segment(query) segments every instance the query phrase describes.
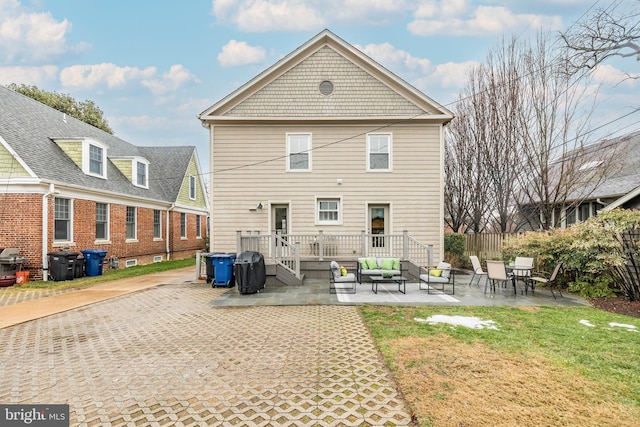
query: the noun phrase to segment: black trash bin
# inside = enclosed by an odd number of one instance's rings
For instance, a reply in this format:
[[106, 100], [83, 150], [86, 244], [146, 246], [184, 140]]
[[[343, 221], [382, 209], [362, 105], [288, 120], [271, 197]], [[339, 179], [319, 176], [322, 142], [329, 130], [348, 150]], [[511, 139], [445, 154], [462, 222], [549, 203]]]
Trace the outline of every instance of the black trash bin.
[[240, 254], [236, 259], [234, 267], [236, 281], [239, 293], [244, 294], [254, 294], [265, 288], [266, 280], [266, 268], [263, 255], [260, 252], [248, 251]]
[[74, 278], [82, 278], [85, 274], [85, 259], [82, 257], [77, 257], [74, 261]]
[[51, 252], [47, 254], [49, 257], [49, 276], [55, 281], [73, 280], [75, 273], [75, 261], [80, 253], [68, 251], [60, 251], [58, 252]]

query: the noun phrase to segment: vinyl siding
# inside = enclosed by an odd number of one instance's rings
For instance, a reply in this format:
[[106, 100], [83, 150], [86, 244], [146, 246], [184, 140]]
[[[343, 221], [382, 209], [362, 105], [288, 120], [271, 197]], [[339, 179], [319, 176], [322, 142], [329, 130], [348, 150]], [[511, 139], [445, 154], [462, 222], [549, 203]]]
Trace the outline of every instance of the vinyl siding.
[[[397, 116], [409, 117], [426, 113], [424, 111], [363, 69], [341, 55], [329, 46], [325, 46], [249, 97], [226, 114], [226, 116], [263, 117], [348, 117]], [[334, 92], [327, 97], [319, 92], [320, 83], [327, 80], [334, 84]]]
[[[436, 260], [439, 256], [442, 225], [441, 142], [441, 126], [437, 124], [402, 124], [386, 127], [377, 132], [392, 134], [392, 148], [393, 172], [367, 172], [366, 133], [379, 128], [380, 123], [355, 125], [217, 125], [214, 129], [214, 136], [211, 185], [212, 191], [212, 249], [227, 252], [236, 251], [235, 231], [253, 230], [268, 233], [270, 229], [269, 203], [289, 203], [290, 215], [289, 233], [314, 233], [322, 230], [326, 233], [359, 233], [367, 228], [367, 203], [391, 204], [389, 233], [400, 233], [404, 230], [423, 243], [436, 245]], [[286, 134], [292, 132], [312, 133], [311, 172], [286, 172]], [[316, 197], [342, 197], [342, 225], [315, 225]], [[263, 210], [249, 211], [262, 202]], [[342, 179], [342, 185], [337, 185], [337, 179]]]
[[82, 170], [82, 142], [78, 141], [68, 142], [57, 142], [57, 144], [74, 163]]
[[[194, 158], [192, 157], [189, 163], [186, 174], [182, 182], [178, 197], [177, 202], [183, 205], [202, 208], [206, 208], [206, 196], [203, 192], [201, 182], [202, 178], [199, 174], [196, 163]], [[194, 200], [190, 199], [189, 194], [189, 176], [192, 175], [196, 177], [196, 199]]]
[[30, 176], [28, 172], [24, 168], [12, 155], [4, 146], [0, 145], [0, 177], [6, 177], [10, 178], [19, 177], [26, 177]]
[[111, 161], [124, 176], [127, 177], [130, 182], [133, 182], [133, 163], [131, 159], [112, 159]]

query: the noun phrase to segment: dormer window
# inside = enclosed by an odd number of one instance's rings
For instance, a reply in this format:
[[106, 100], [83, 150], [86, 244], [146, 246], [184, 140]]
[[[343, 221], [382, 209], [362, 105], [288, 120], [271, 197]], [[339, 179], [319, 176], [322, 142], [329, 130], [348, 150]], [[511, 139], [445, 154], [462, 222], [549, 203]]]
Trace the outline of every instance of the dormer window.
[[106, 167], [107, 152], [107, 147], [103, 144], [97, 141], [90, 139], [84, 139], [82, 142], [82, 169], [85, 174], [105, 179], [107, 178]]
[[145, 159], [139, 158], [134, 158], [132, 167], [133, 175], [133, 184], [139, 187], [148, 188], [148, 169], [149, 163]]

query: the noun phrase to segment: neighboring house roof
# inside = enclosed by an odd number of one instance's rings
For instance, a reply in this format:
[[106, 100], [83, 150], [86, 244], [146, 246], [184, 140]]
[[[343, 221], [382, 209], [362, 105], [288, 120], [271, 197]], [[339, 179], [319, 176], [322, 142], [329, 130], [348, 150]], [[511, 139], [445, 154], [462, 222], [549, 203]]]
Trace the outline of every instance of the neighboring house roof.
[[[589, 145], [579, 157], [580, 162], [575, 164], [583, 168], [585, 173], [602, 176], [602, 181], [596, 188], [587, 195], [581, 194], [579, 190], [569, 196], [568, 200], [578, 200], [582, 198], [593, 199], [615, 199], [624, 197], [635, 190], [640, 186], [640, 131], [619, 137], [605, 140]], [[566, 156], [577, 155], [574, 153], [570, 153]]]
[[446, 123], [454, 117], [451, 112], [328, 30], [324, 30], [294, 51], [220, 101], [201, 113], [199, 117], [203, 122], [211, 121], [242, 120], [252, 121], [259, 120], [369, 120], [373, 118], [383, 120], [432, 120]]
[[[0, 85], [0, 143], [6, 143], [21, 163], [26, 165], [33, 177], [44, 181], [164, 202], [174, 202], [177, 198], [189, 163], [192, 157], [196, 157], [194, 146], [167, 147], [138, 147], [112, 135], [14, 91]], [[54, 140], [55, 139], [89, 138], [106, 145], [108, 158], [127, 158], [140, 157], [149, 161], [148, 180], [148, 189], [137, 187], [110, 161], [106, 161], [107, 179], [87, 175]]]

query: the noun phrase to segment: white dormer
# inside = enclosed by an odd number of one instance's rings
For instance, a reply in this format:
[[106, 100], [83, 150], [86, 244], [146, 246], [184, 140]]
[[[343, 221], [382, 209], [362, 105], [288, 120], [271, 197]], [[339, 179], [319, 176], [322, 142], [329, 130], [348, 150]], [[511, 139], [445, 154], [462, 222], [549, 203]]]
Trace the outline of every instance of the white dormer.
[[148, 189], [149, 173], [149, 161], [144, 158], [135, 156], [132, 160], [132, 183], [137, 186]]
[[107, 146], [104, 144], [93, 139], [86, 138], [82, 142], [82, 169], [85, 174], [105, 179], [107, 178]]
[[110, 160], [131, 182], [135, 186], [147, 189], [149, 188], [149, 165], [150, 163], [146, 158], [138, 156], [128, 156], [126, 157], [111, 157]]

